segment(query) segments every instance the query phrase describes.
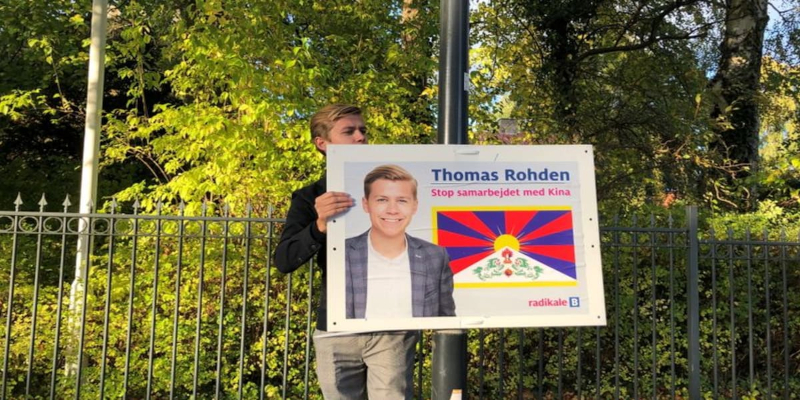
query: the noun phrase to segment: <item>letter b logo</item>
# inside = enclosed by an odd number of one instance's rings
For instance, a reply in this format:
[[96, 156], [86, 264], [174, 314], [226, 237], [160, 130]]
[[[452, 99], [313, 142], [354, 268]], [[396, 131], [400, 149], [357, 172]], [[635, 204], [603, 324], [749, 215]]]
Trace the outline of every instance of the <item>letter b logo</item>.
[[569, 307], [575, 308], [576, 307], [580, 307], [580, 298], [578, 297], [569, 297]]

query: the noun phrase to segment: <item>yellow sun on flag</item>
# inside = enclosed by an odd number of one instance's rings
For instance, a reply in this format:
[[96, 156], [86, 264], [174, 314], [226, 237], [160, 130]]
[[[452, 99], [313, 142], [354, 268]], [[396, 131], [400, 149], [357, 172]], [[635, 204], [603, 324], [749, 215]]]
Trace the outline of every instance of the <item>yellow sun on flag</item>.
[[520, 246], [518, 239], [512, 235], [507, 234], [503, 234], [496, 238], [494, 242], [494, 246], [495, 252], [505, 247], [508, 247], [519, 252]]

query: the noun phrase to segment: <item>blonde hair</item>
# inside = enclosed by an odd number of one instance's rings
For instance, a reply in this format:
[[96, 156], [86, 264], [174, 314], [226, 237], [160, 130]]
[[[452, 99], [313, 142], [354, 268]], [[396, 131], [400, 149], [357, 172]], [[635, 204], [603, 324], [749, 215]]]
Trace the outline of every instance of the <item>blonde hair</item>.
[[388, 164], [386, 165], [382, 165], [375, 168], [367, 174], [364, 180], [364, 194], [365, 198], [368, 198], [371, 190], [371, 186], [376, 180], [384, 179], [392, 181], [408, 181], [413, 183], [413, 195], [415, 200], [417, 197], [417, 180], [405, 169], [397, 165]]
[[362, 116], [362, 112], [360, 108], [352, 105], [342, 104], [330, 104], [317, 111], [312, 117], [310, 121], [311, 140], [314, 141], [316, 137], [320, 137], [325, 140], [330, 140], [329, 134], [335, 122], [347, 116], [354, 115]]

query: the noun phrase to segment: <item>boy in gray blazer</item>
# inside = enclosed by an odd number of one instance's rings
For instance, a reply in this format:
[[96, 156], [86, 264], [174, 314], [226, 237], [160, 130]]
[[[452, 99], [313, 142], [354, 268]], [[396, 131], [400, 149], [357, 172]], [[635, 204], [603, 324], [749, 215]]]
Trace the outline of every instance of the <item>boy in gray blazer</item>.
[[346, 318], [397, 318], [455, 316], [455, 304], [453, 298], [453, 275], [449, 265], [449, 258], [444, 248], [407, 234], [406, 230], [418, 208], [417, 191], [417, 182], [408, 171], [397, 165], [382, 165], [372, 170], [365, 178], [362, 208], [370, 216], [371, 228], [364, 233], [346, 240], [345, 264], [346, 274]]

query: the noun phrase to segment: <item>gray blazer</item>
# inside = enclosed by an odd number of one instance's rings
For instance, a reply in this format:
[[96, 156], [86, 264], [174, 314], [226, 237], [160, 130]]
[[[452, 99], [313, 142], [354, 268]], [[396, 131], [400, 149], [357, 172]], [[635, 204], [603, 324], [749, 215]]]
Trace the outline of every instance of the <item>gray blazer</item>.
[[[444, 248], [406, 234], [411, 272], [412, 290], [412, 311], [413, 317], [455, 316], [455, 305], [453, 297], [453, 275], [449, 265], [449, 258]], [[346, 296], [346, 318], [365, 318], [368, 277], [367, 261], [368, 257], [368, 231], [358, 236], [347, 239], [345, 244]]]

